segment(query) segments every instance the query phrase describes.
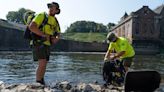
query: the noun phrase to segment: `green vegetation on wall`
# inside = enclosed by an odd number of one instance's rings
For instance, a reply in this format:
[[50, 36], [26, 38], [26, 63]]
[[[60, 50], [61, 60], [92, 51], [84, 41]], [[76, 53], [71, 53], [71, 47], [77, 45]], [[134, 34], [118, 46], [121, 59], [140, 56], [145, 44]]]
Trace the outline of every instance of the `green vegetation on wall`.
[[108, 25], [107, 26], [102, 24], [103, 23], [96, 23], [92, 21], [77, 21], [73, 23], [70, 25], [71, 26], [67, 28], [65, 32], [67, 33], [76, 32], [86, 33], [87, 32], [91, 32], [98, 33], [96, 32], [103, 33], [108, 33], [106, 32], [110, 31], [110, 29], [116, 24], [112, 23], [108, 23]]
[[106, 25], [106, 26], [100, 23], [96, 23], [91, 21], [77, 21], [73, 23], [66, 29], [65, 33], [62, 34], [63, 38], [65, 39], [78, 41], [87, 42], [105, 42], [107, 33], [110, 31], [113, 26], [115, 26], [115, 24], [113, 23], [108, 23], [108, 25]]
[[72, 40], [86, 42], [104, 42], [106, 38], [107, 33], [95, 33], [89, 32], [91, 33], [63, 33], [62, 36], [64, 39]]

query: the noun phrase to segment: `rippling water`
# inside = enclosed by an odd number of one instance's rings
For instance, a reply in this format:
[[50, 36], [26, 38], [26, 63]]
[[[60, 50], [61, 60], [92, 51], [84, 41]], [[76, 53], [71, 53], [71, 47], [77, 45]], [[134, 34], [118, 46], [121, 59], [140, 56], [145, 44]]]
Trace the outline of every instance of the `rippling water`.
[[[50, 58], [50, 60], [47, 66], [47, 71], [45, 77], [46, 81], [51, 82], [57, 82], [62, 80], [66, 80], [75, 83], [79, 82], [83, 82], [87, 83], [89, 82], [93, 82], [97, 80], [99, 83], [103, 82], [101, 74], [102, 62], [104, 55], [105, 54], [95, 53], [97, 54], [89, 53], [53, 53]], [[27, 52], [0, 52], [0, 80], [5, 82], [8, 83], [30, 83], [35, 82], [35, 73], [37, 65], [37, 62], [32, 61], [32, 57], [31, 53]], [[164, 59], [160, 58], [158, 57], [160, 56], [136, 56], [135, 59], [134, 66], [131, 67], [136, 70], [141, 69], [148, 69], [155, 70], [159, 71], [163, 76], [164, 72]]]

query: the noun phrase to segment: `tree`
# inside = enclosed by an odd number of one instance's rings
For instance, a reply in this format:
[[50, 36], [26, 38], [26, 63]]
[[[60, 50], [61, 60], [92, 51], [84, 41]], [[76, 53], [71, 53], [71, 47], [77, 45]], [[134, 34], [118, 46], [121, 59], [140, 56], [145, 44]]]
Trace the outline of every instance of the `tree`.
[[115, 24], [113, 23], [108, 23], [107, 26], [108, 31], [110, 32], [113, 26], [114, 28]]
[[101, 33], [103, 32], [107, 32], [107, 27], [102, 24], [97, 23], [89, 21], [76, 21], [76, 22], [70, 25], [71, 26], [67, 28], [66, 31], [67, 32], [84, 32], [82, 33], [87, 32], [101, 32]]
[[14, 22], [17, 23], [24, 24], [23, 14], [24, 16], [25, 12], [30, 11], [31, 11], [33, 10], [22, 8], [17, 11], [9, 11], [6, 17], [8, 21]]

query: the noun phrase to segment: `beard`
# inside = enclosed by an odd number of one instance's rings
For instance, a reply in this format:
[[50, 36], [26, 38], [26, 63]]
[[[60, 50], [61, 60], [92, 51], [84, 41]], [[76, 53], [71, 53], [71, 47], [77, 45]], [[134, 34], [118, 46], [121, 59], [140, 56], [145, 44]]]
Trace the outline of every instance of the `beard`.
[[55, 12], [53, 10], [49, 10], [49, 15], [51, 16], [55, 16]]

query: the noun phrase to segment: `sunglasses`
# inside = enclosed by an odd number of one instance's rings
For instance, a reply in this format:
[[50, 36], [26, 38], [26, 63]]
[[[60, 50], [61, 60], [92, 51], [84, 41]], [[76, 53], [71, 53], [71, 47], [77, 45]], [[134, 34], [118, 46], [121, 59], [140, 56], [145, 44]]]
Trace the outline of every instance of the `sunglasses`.
[[56, 9], [59, 9], [56, 5], [48, 4], [48, 8], [56, 7]]

